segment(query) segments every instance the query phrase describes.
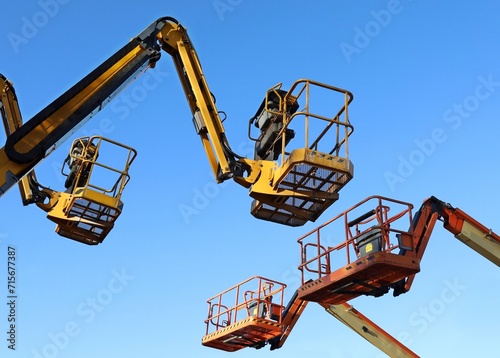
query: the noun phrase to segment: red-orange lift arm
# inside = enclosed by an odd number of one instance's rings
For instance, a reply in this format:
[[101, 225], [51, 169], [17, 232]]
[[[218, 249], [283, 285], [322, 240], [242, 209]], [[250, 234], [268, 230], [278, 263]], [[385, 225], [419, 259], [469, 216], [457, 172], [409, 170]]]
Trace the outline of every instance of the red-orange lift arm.
[[[452, 207], [451, 205], [440, 200], [435, 197], [431, 197], [424, 201], [420, 209], [415, 215], [413, 220], [414, 240], [417, 258], [421, 261], [435, 224], [438, 220], [442, 221], [444, 228], [450, 232], [459, 240], [498, 266], [500, 266], [500, 236], [470, 216], [460, 209]], [[400, 293], [407, 292], [410, 288], [415, 276], [411, 275], [404, 281], [404, 287], [400, 284]], [[403, 252], [405, 255], [410, 252]]]
[[270, 350], [278, 349], [282, 347], [307, 305], [308, 301], [303, 300], [298, 297], [298, 290], [296, 290], [285, 309], [282, 313], [282, 320], [283, 331], [281, 335], [269, 340]]

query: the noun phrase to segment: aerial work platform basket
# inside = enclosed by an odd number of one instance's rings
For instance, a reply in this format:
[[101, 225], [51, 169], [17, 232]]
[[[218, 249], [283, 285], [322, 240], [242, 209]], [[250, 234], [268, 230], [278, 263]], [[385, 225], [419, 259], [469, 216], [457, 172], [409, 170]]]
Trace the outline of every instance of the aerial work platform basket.
[[285, 307], [283, 303], [285, 285], [281, 283], [258, 276], [254, 276], [232, 287], [208, 300], [208, 316], [205, 321], [206, 331], [202, 339], [202, 345], [230, 352], [247, 347], [261, 348], [268, 340], [280, 336], [283, 332], [283, 328], [281, 315]]
[[73, 142], [70, 153], [64, 162], [62, 172], [67, 178], [65, 184], [67, 191], [57, 193], [57, 201], [46, 216], [57, 224], [56, 231], [59, 235], [90, 245], [96, 245], [102, 242], [113, 227], [123, 208], [121, 197], [124, 189], [129, 180], [129, 168], [136, 156], [136, 151], [132, 148], [106, 138], [96, 136], [79, 138]]
[[[314, 221], [331, 205], [338, 199], [338, 192], [353, 178], [353, 165], [349, 159], [348, 139], [353, 131], [353, 126], [349, 123], [348, 106], [354, 98], [350, 91], [313, 81], [304, 79], [296, 81], [288, 91], [283, 91], [280, 83], [269, 90], [260, 108], [250, 122], [260, 129], [260, 136], [253, 137], [249, 125], [249, 138], [255, 141], [255, 160], [277, 160], [276, 167], [267, 169], [271, 176], [264, 171], [262, 175], [269, 175], [269, 180], [262, 184], [253, 186], [250, 191], [250, 196], [254, 198], [251, 210], [252, 215], [258, 218], [291, 226], [300, 226], [309, 221]], [[287, 151], [286, 146], [293, 138], [295, 150]]]
[[[412, 204], [378, 196], [372, 196], [337, 216], [299, 239], [301, 254], [301, 263], [299, 267], [302, 277], [302, 285], [299, 289], [299, 297], [305, 300], [328, 304], [340, 304], [361, 295], [380, 296], [388, 292], [393, 285], [420, 270], [420, 260], [415, 256], [414, 243], [414, 231], [412, 225]], [[336, 240], [343, 232], [345, 237]]]

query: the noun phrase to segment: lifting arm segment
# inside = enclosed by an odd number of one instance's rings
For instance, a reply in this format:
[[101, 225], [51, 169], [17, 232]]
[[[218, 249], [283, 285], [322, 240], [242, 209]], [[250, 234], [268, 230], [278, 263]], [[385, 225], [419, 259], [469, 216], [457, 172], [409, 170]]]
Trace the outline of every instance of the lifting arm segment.
[[173, 60], [191, 110], [196, 131], [200, 136], [214, 175], [217, 182], [221, 182], [236, 175], [241, 177], [247, 165], [235, 161], [235, 155], [230, 149], [225, 136], [224, 128], [215, 104], [215, 99], [210, 91], [201, 67], [197, 54], [185, 28], [172, 18], [163, 18], [158, 21], [161, 30], [158, 35], [162, 49], [171, 55]]
[[[383, 352], [394, 358], [418, 358], [418, 356], [396, 339], [350, 305], [346, 303], [336, 305], [332, 305], [325, 303], [319, 303], [328, 313], [353, 330]], [[269, 341], [271, 351], [282, 347], [308, 303], [308, 301], [299, 299], [297, 290], [283, 312], [282, 317], [283, 333]]]
[[[205, 80], [198, 58], [185, 29], [174, 18], [166, 17], [157, 20], [97, 68], [18, 129], [8, 134], [6, 145], [0, 153], [0, 196], [4, 193], [37, 165], [68, 137], [113, 99], [127, 84], [149, 68], [153, 68], [161, 55], [160, 47], [172, 56], [193, 115], [197, 132], [200, 136], [217, 182], [233, 177], [234, 173], [241, 177], [249, 165], [245, 163], [254, 161], [243, 159], [238, 164], [235, 159], [236, 155], [229, 148], [225, 135], [223, 126], [212, 95]], [[249, 177], [251, 182], [257, 179], [258, 173], [254, 172]], [[240, 179], [239, 184], [249, 187], [246, 179]], [[2, 106], [9, 110], [9, 100]], [[4, 78], [3, 83], [8, 83]]]
[[[11, 82], [7, 80], [4, 76], [0, 74], [0, 86], [1, 90], [0, 97], [0, 112], [7, 137], [11, 135], [21, 127], [23, 123], [22, 118], [14, 88]], [[38, 184], [34, 170], [31, 170], [27, 175], [21, 178], [18, 182], [18, 184], [23, 205], [28, 205], [36, 202], [43, 210], [51, 205], [51, 201], [50, 197], [55, 192], [47, 188], [43, 188]]]
[[[7, 137], [9, 136], [22, 126], [22, 117], [20, 112], [16, 94], [11, 82], [7, 80], [4, 76], [0, 74], [0, 112]], [[29, 187], [29, 177], [34, 178], [34, 172], [30, 172], [30, 174], [22, 178], [18, 183], [23, 203], [29, 202], [31, 195]]]
[[5, 147], [0, 150], [0, 196], [18, 182], [67, 138], [98, 112], [118, 94], [128, 83], [136, 78], [138, 74], [153, 66], [159, 58], [159, 49], [156, 43], [156, 34], [158, 30], [155, 23], [149, 27], [123, 47], [93, 71], [15, 131], [8, 136]]
[[320, 303], [321, 306], [325, 308], [325, 310], [344, 324], [353, 330], [372, 344], [388, 355], [393, 358], [418, 358], [418, 356], [373, 322], [363, 315], [352, 306], [346, 303], [335, 305], [324, 304]]
[[[414, 231], [414, 245], [417, 258], [421, 261], [435, 224], [437, 220], [442, 221], [445, 229], [452, 233], [455, 237], [493, 263], [500, 267], [500, 236], [496, 234], [460, 209], [452, 207], [451, 205], [440, 200], [435, 197], [431, 197], [424, 201], [420, 209], [415, 215], [412, 226]], [[415, 276], [416, 275], [412, 275], [407, 278], [402, 292], [407, 292], [410, 288]], [[410, 253], [402, 251], [404, 255]]]
[[495, 233], [458, 208], [453, 208], [446, 206], [444, 210], [444, 227], [455, 235], [455, 237], [490, 261], [500, 267], [500, 237]]
[[298, 291], [297, 289], [289, 302], [287, 306], [282, 313], [281, 317], [281, 321], [283, 326], [283, 330], [281, 335], [269, 340], [270, 350], [278, 349], [282, 347], [303, 312], [307, 305], [308, 301], [303, 300], [298, 297]]

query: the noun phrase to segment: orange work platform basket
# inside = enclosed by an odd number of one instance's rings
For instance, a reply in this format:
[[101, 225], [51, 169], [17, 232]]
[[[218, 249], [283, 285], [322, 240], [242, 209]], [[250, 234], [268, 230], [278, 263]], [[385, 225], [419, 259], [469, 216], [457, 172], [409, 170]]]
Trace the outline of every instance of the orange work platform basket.
[[283, 331], [281, 316], [284, 309], [283, 298], [285, 285], [262, 277], [255, 276], [238, 284], [208, 300], [208, 316], [205, 321], [206, 327], [206, 332], [202, 339], [202, 345], [230, 352], [247, 347], [261, 348], [271, 339], [282, 335]]
[[[301, 252], [301, 263], [299, 267], [302, 277], [302, 285], [299, 289], [299, 297], [305, 300], [329, 304], [340, 304], [361, 295], [380, 296], [386, 293], [407, 277], [420, 272], [420, 262], [414, 253], [414, 236], [412, 224], [411, 204], [373, 195], [302, 237], [298, 239]], [[345, 236], [337, 240], [339, 233], [345, 233]]]

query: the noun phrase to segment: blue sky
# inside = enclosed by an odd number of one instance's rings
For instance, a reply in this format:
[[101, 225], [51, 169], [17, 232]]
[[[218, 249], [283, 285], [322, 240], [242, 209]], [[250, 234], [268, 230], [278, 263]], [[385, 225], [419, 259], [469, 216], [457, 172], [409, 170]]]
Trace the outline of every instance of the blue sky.
[[[297, 238], [366, 197], [377, 194], [413, 203], [416, 207], [431, 194], [462, 209], [499, 233], [500, 200], [498, 146], [500, 95], [500, 24], [498, 20], [500, 5], [494, 1], [446, 3], [421, 0], [379, 1], [360, 4], [323, 1], [202, 0], [196, 1], [124, 1], [88, 2], [73, 0], [42, 0], [4, 3], [0, 25], [0, 72], [14, 83], [25, 120], [33, 116], [157, 18], [172, 15], [188, 28], [219, 109], [229, 114], [224, 126], [232, 147], [248, 151], [247, 120], [255, 113], [267, 89], [282, 81], [285, 88], [299, 78], [309, 78], [351, 90], [355, 96], [349, 114], [355, 129], [350, 142], [350, 158], [355, 167], [354, 179], [340, 192], [340, 199], [315, 222], [295, 229], [253, 219], [249, 212], [251, 200], [245, 189], [230, 181], [216, 186], [202, 147], [192, 127], [190, 113], [170, 58], [165, 53], [155, 70], [146, 73], [76, 134], [101, 134], [136, 148], [139, 154], [131, 169], [132, 178], [123, 196], [125, 208], [114, 229], [101, 246], [89, 247], [59, 237], [43, 212], [35, 207], [22, 207], [16, 187], [1, 198], [0, 262], [7, 262], [7, 248], [15, 245], [18, 259], [17, 350], [7, 350], [6, 333], [1, 333], [1, 357], [183, 357], [222, 357], [228, 354], [201, 346], [208, 298], [251, 276], [260, 275], [286, 283], [288, 298], [299, 285]], [[423, 357], [500, 357], [495, 342], [500, 324], [496, 307], [498, 268], [456, 240], [437, 224], [411, 292], [399, 297], [359, 298], [350, 303]], [[382, 357], [380, 352], [312, 303], [306, 310], [283, 348], [277, 351], [246, 349], [232, 354], [238, 357]], [[44, 185], [62, 189], [63, 179], [57, 172], [69, 149], [68, 141], [36, 168], [38, 177]], [[0, 310], [0, 332], [8, 332], [6, 303]], [[0, 275], [0, 302], [6, 301], [6, 271]]]

